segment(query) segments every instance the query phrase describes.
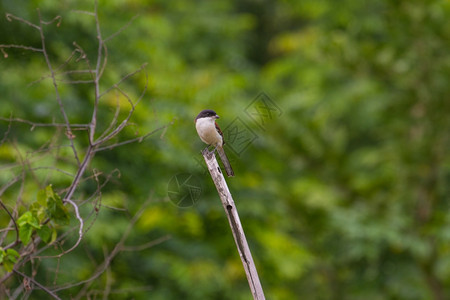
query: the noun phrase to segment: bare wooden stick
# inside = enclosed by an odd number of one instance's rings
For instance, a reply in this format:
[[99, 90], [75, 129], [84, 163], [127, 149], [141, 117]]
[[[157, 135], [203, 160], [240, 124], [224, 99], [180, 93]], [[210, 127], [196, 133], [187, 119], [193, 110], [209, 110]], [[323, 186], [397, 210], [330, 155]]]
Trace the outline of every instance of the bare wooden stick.
[[229, 222], [236, 244], [247, 278], [254, 300], [260, 300], [265, 299], [264, 293], [258, 275], [245, 235], [236, 207], [223, 175], [216, 159], [212, 152], [210, 152], [207, 148], [202, 151], [202, 153], [221, 200]]

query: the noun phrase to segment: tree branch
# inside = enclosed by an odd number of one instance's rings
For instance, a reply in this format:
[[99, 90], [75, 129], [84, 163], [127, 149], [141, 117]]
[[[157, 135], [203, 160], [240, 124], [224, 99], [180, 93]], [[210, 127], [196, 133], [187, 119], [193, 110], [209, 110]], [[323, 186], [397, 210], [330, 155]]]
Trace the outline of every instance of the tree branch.
[[28, 276], [25, 274], [14, 269], [13, 272], [21, 276], [25, 279], [39, 287], [42, 290], [51, 296], [55, 299], [60, 299], [58, 300], [62, 299], [60, 298], [53, 292], [49, 289], [44, 286], [38, 282], [33, 278]]
[[240, 257], [245, 271], [252, 295], [255, 300], [261, 300], [265, 298], [261, 283], [247, 242], [234, 201], [226, 183], [225, 179], [214, 155], [206, 148], [202, 153], [213, 181], [215, 185], [227, 216]]

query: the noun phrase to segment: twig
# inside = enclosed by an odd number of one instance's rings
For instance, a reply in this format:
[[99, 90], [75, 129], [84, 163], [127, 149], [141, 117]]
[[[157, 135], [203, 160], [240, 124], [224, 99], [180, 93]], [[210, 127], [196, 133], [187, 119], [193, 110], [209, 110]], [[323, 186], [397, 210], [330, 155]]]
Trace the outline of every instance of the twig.
[[0, 48], [4, 49], [5, 48], [16, 48], [21, 49], [28, 50], [36, 52], [43, 52], [43, 49], [33, 47], [29, 46], [22, 45], [8, 44], [0, 44]]
[[6, 131], [4, 132], [2, 140], [0, 141], [0, 145], [2, 145], [7, 139], [10, 132], [12, 123], [11, 118], [10, 116], [9, 120], [8, 127]]
[[[10, 118], [0, 117], [0, 120], [5, 121], [17, 122], [27, 124], [32, 126], [31, 131], [36, 127], [64, 127], [68, 126], [64, 123], [39, 123], [19, 118]], [[87, 124], [71, 124], [72, 128], [87, 128], [90, 126]]]
[[114, 89], [121, 84], [121, 83], [130, 78], [136, 74], [142, 71], [146, 67], [147, 63], [141, 65], [139, 69], [128, 74], [123, 77], [116, 83], [107, 89], [102, 93], [98, 96], [101, 97], [102, 97], [109, 92]]
[[31, 168], [32, 171], [40, 170], [42, 169], [47, 170], [51, 170], [59, 172], [70, 177], [74, 177], [75, 175], [59, 168], [55, 167], [34, 167], [36, 168]]
[[[106, 67], [107, 57], [107, 52], [106, 47], [103, 42], [98, 15], [98, 0], [95, 0], [94, 9], [94, 16], [96, 25], [96, 29], [98, 42], [98, 49], [96, 66], [95, 71], [94, 83], [95, 93], [94, 106], [92, 114], [91, 123], [91, 128], [90, 132], [89, 139], [92, 145], [94, 143], [94, 139], [96, 127], [98, 106], [99, 101], [100, 97], [100, 86], [99, 81], [103, 73], [104, 68]], [[103, 67], [101, 66], [102, 56], [102, 52], [103, 48], [105, 51]]]
[[57, 80], [58, 82], [66, 84], [74, 84], [72, 85], [79, 84], [91, 84], [96, 82], [93, 80]]
[[[146, 208], [151, 202], [153, 198], [150, 196], [148, 200], [144, 203], [137, 213], [133, 216], [119, 241], [111, 252], [105, 259], [102, 264], [98, 266], [93, 275], [89, 278], [85, 280], [78, 282], [57, 287], [53, 291], [55, 292], [78, 286], [85, 284], [85, 285], [89, 285], [96, 279], [103, 274], [110, 264], [114, 257], [118, 255], [122, 250], [124, 246], [125, 241], [129, 236], [135, 224], [139, 219]], [[159, 244], [155, 242], [154, 245]], [[79, 298], [78, 296], [73, 299]]]
[[7, 20], [11, 22], [13, 19], [23, 23], [29, 26], [38, 30], [40, 30], [40, 27], [30, 22], [29, 21], [22, 18], [16, 16], [9, 13], [8, 13], [5, 15]]
[[114, 144], [107, 146], [96, 148], [95, 151], [96, 152], [107, 150], [111, 150], [112, 149], [120, 146], [138, 141], [139, 142], [141, 142], [149, 136], [152, 135], [157, 132], [165, 129], [173, 124], [173, 121], [168, 124], [160, 127], [142, 136], [128, 140]]
[[[147, 89], [148, 77], [148, 73], [144, 72], [146, 79], [146, 84], [143, 90], [143, 91], [139, 97], [136, 101], [136, 103], [133, 103], [131, 99], [118, 85], [114, 85], [115, 89], [116, 89], [127, 99], [130, 104], [131, 108], [130, 109], [127, 117], [122, 121], [120, 125], [115, 128], [115, 129], [105, 136], [100, 137], [97, 141], [95, 141], [94, 145], [97, 146], [111, 139], [124, 129], [123, 128], [128, 125], [128, 123], [134, 112], [136, 105], [141, 101], [145, 94]], [[142, 66], [140, 70], [144, 70]]]
[[119, 97], [116, 92], [116, 108], [114, 114], [110, 123], [108, 126], [98, 138], [98, 139], [102, 139], [105, 136], [116, 126], [119, 115], [121, 110], [120, 107], [120, 101]]
[[76, 13], [85, 14], [91, 16], [95, 16], [95, 14], [93, 12], [80, 10], [72, 10], [70, 11]]
[[[19, 230], [16, 222], [14, 218], [14, 217], [0, 198], [0, 205], [6, 212], [9, 215], [10, 219], [14, 226], [14, 228], [16, 232], [16, 238], [14, 242], [9, 245], [5, 246], [4, 249], [8, 249], [13, 247], [18, 244], [19, 244]], [[7, 233], [9, 231], [8, 229]]]
[[138, 17], [139, 17], [139, 15], [135, 15], [123, 26], [117, 31], [106, 38], [104, 39], [104, 43], [106, 43], [110, 40], [114, 38], [118, 35], [122, 33], [125, 29], [129, 27], [134, 20]]
[[[114, 295], [125, 294], [134, 294], [138, 292], [149, 292], [154, 289], [152, 286], [144, 286], [140, 287], [133, 285], [133, 286], [129, 288], [111, 289], [110, 294], [116, 294]], [[105, 294], [105, 290], [90, 290], [86, 295], [88, 300], [89, 299], [97, 299], [99, 295]]]
[[[105, 300], [107, 300], [110, 292], [111, 290], [111, 286], [113, 282], [111, 274], [111, 269], [109, 265], [106, 269], [106, 279], [104, 291], [103, 298]], [[107, 250], [105, 246], [103, 246], [104, 250], [104, 256], [107, 257]]]
[[133, 252], [137, 251], [141, 251], [152, 247], [162, 243], [170, 239], [171, 239], [171, 235], [165, 235], [167, 236], [163, 236], [157, 239], [141, 245], [135, 246], [123, 246], [119, 249], [122, 251], [133, 251]]
[[[72, 52], [70, 56], [60, 65], [56, 68], [55, 69], [55, 73], [60, 70], [64, 67], [67, 66], [72, 59], [75, 55], [76, 53], [80, 53], [80, 57], [75, 61], [77, 62], [81, 59], [85, 59], [86, 57], [85, 53], [84, 53], [80, 47], [76, 47], [78, 46], [75, 42], [73, 43], [76, 48]], [[64, 75], [76, 73], [92, 73], [92, 71], [90, 70], [68, 70], [70, 71], [62, 72], [58, 73], [58, 75]], [[51, 78], [51, 75], [46, 75], [41, 77], [41, 78], [30, 83], [29, 84], [28, 86], [38, 83], [44, 80], [44, 79]]]
[[254, 262], [244, 233], [236, 207], [221, 170], [214, 155], [206, 148], [202, 153], [221, 200], [229, 222], [241, 260], [242, 261], [249, 285], [254, 299], [259, 300], [265, 299], [264, 294]]
[[79, 168], [71, 185], [70, 186], [68, 191], [63, 200], [64, 204], [65, 203], [67, 199], [71, 199], [72, 198], [75, 191], [78, 186], [81, 179], [89, 163], [92, 158], [93, 150], [93, 146], [89, 145], [84, 159]]
[[[39, 22], [40, 26], [35, 26], [39, 30], [44, 57], [48, 68], [50, 72], [53, 84], [57, 102], [59, 103], [60, 111], [64, 119], [66, 125], [66, 129], [69, 134], [71, 134], [71, 125], [68, 117], [65, 110], [59, 91], [59, 89], [54, 70], [46, 49], [45, 37], [44, 33], [43, 26], [49, 24], [49, 22], [44, 22], [41, 16], [40, 10], [38, 8], [37, 10], [39, 18]], [[72, 138], [69, 138], [73, 152], [75, 158], [79, 166], [80, 162], [77, 151], [74, 145]], [[53, 19], [54, 20], [57, 18]]]
[[51, 296], [55, 299], [61, 299], [53, 292], [38, 282], [33, 278], [26, 275], [27, 274], [22, 273], [19, 271], [14, 269], [13, 272], [21, 276], [25, 279], [31, 282], [37, 286], [45, 292]]
[[[13, 247], [19, 243], [19, 230], [14, 217], [13, 215], [6, 206], [0, 198], [0, 205], [6, 212], [9, 215], [10, 219], [14, 226], [14, 228], [16, 232], [16, 237], [15, 241], [8, 245], [3, 248], [6, 249], [11, 248]], [[17, 176], [8, 182], [8, 183], [1, 187], [0, 192], [0, 197], [6, 190], [7, 189], [19, 180], [19, 178], [22, 178], [21, 174], [20, 176]], [[5, 232], [5, 236], [2, 237], [1, 240], [0, 244], [2, 244], [6, 234], [9, 230]]]
[[83, 235], [83, 229], [84, 223], [82, 218], [81, 218], [77, 204], [70, 199], [66, 199], [65, 201], [69, 203], [73, 206], [75, 211], [75, 215], [78, 220], [80, 224], [78, 233], [79, 235], [77, 242], [69, 249], [64, 251], [57, 256], [57, 257], [61, 257], [65, 254], [69, 253], [79, 245], [82, 239]]

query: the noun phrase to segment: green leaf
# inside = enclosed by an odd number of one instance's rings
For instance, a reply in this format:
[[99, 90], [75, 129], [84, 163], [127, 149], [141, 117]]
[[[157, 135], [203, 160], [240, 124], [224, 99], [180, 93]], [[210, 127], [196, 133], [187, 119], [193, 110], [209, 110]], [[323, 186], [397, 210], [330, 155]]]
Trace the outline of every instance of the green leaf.
[[20, 255], [19, 254], [16, 250], [12, 249], [8, 249], [7, 251], [6, 249], [6, 255], [4, 255], [3, 261], [3, 265], [5, 269], [7, 272], [11, 272], [13, 269], [14, 265], [17, 261]]
[[50, 242], [51, 243], [55, 241], [57, 237], [57, 232], [55, 228], [52, 228], [52, 234]]
[[17, 221], [18, 226], [21, 227], [27, 225], [27, 224], [39, 230], [40, 226], [38, 219], [33, 215], [31, 211], [28, 211], [24, 213]]
[[0, 265], [3, 261], [3, 257], [4, 259], [5, 252], [1, 246], [0, 249]]
[[30, 242], [31, 237], [33, 229], [33, 227], [28, 224], [26, 224], [24, 225], [19, 227], [19, 237], [23, 244], [26, 245]]
[[36, 202], [43, 207], [47, 207], [47, 194], [46, 189], [42, 189], [38, 191], [37, 196], [37, 200]]
[[50, 216], [51, 219], [56, 223], [60, 225], [66, 225], [69, 223], [70, 217], [68, 210], [64, 205], [61, 199], [58, 194], [54, 193], [54, 192], [51, 185], [48, 185], [45, 190], [47, 198], [47, 211]]
[[16, 250], [12, 249], [7, 249], [6, 251], [7, 255], [11, 255], [16, 257], [17, 258], [20, 256], [18, 252]]
[[44, 208], [38, 201], [36, 201], [31, 205], [30, 210], [34, 216], [38, 219], [39, 223], [40, 223], [46, 220], [49, 216], [48, 217], [46, 209], [47, 207], [46, 203]]
[[29, 221], [28, 224], [34, 228], [36, 229], [40, 229], [41, 227], [41, 225], [40, 225], [38, 220], [33, 214], [32, 217]]
[[39, 236], [45, 243], [49, 243], [50, 239], [51, 241], [52, 233], [52, 229], [48, 226], [42, 226], [41, 228], [37, 230], [37, 232]]
[[7, 260], [6, 259], [3, 263], [4, 268], [7, 272], [11, 272], [13, 270], [14, 266], [14, 262]]
[[16, 220], [18, 226], [21, 227], [27, 224], [31, 221], [32, 217], [33, 217], [31, 211], [26, 211], [25, 213], [21, 215], [22, 216], [18, 218], [17, 221]]
[[17, 224], [19, 228], [19, 237], [23, 244], [26, 245], [30, 242], [31, 237], [33, 229], [33, 226], [29, 223], [34, 223], [33, 218], [34, 218], [31, 212], [27, 211], [17, 220]]
[[30, 210], [32, 210], [39, 220], [41, 222], [48, 218], [49, 218], [49, 216], [47, 212], [47, 194], [46, 189], [42, 189], [38, 191], [37, 196], [37, 201], [33, 203]]

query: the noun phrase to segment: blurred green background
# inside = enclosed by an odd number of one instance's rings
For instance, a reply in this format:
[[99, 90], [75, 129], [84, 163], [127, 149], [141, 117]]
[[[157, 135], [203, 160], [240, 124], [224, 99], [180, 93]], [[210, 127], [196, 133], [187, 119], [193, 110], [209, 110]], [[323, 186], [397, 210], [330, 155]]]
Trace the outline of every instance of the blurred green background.
[[[147, 81], [142, 71], [120, 85], [135, 100], [147, 85], [147, 89], [128, 126], [113, 142], [125, 141], [169, 125], [140, 142], [97, 153], [74, 197], [81, 205], [87, 231], [79, 248], [59, 259], [34, 259], [35, 279], [49, 288], [90, 279], [121, 238], [133, 215], [151, 199], [126, 241], [125, 246], [143, 245], [159, 238], [171, 236], [156, 246], [119, 253], [104, 272], [89, 284], [71, 287], [57, 292], [64, 300], [74, 297], [121, 299], [251, 299], [251, 295], [223, 208], [211, 179], [205, 171], [200, 151], [205, 147], [196, 134], [193, 120], [201, 109], [212, 108], [222, 117], [218, 120], [230, 141], [227, 150], [237, 177], [226, 179], [238, 209], [267, 299], [450, 299], [450, 1], [328, 0], [278, 1], [254, 0], [184, 1], [100, 0], [98, 10], [103, 39], [133, 20], [121, 33], [107, 42], [108, 62], [100, 85], [103, 91], [146, 62]], [[0, 162], [0, 182], [3, 187], [12, 178], [22, 174], [24, 179], [7, 189], [0, 199], [10, 208], [19, 200], [23, 211], [36, 199], [37, 191], [50, 183], [63, 196], [72, 179], [54, 168], [73, 174], [77, 169], [63, 130], [7, 121], [10, 116], [40, 123], [63, 122], [50, 79], [38, 80], [49, 74], [42, 54], [18, 49], [4, 49], [9, 57], [0, 59]], [[47, 48], [54, 67], [64, 63], [77, 44], [85, 50], [92, 65], [96, 64], [97, 42], [94, 17], [79, 11], [94, 11], [93, 1], [23, 1], [1, 0], [0, 5], [0, 44], [42, 46], [38, 31], [19, 22], [6, 20], [6, 12], [36, 23], [38, 7], [45, 21], [61, 15], [61, 26], [54, 24], [45, 27]], [[83, 80], [83, 74], [61, 75], [60, 92], [71, 123], [89, 123], [94, 99], [93, 84], [69, 84], [71, 80]], [[189, 177], [201, 193], [194, 196], [195, 204], [179, 208], [168, 195], [171, 180]], [[119, 100], [121, 121], [128, 111], [128, 101], [114, 90], [100, 100], [99, 130], [107, 128]], [[72, 225], [60, 228], [60, 235], [74, 227], [62, 248], [67, 249], [77, 241], [77, 222], [72, 211]], [[88, 142], [88, 132], [79, 130], [74, 141], [82, 156]], [[4, 289], [14, 290], [22, 283], [17, 275], [4, 282]], [[84, 62], [73, 59], [61, 70], [84, 69]], [[243, 145], [232, 133], [236, 128], [248, 134]], [[38, 289], [27, 295], [32, 299], [44, 299], [49, 296]], [[1, 228], [10, 222], [7, 214], [0, 210]], [[105, 184], [99, 196], [94, 173]], [[31, 275], [29, 263], [20, 269]], [[2, 247], [15, 238], [12, 231]], [[45, 251], [58, 254], [58, 246]], [[273, 109], [269, 116], [262, 103]]]

